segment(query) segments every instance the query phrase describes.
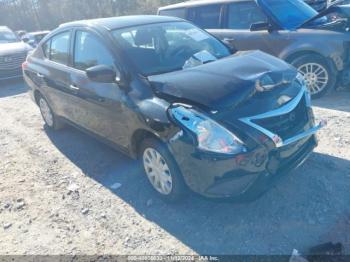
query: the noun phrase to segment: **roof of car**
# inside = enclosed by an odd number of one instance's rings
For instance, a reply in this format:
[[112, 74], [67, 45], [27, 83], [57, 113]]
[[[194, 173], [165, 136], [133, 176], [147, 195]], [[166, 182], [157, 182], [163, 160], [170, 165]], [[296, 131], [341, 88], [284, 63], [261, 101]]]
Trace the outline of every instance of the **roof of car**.
[[37, 32], [32, 32], [26, 33], [32, 35], [36, 35], [47, 34], [51, 32], [49, 31], [35, 31]]
[[224, 3], [235, 2], [240, 1], [238, 2], [248, 1], [252, 1], [250, 0], [190, 0], [192, 1], [188, 1], [176, 4], [166, 6], [159, 8], [159, 11], [164, 10], [170, 9], [174, 9], [190, 7], [206, 5], [215, 4], [220, 4]]
[[140, 25], [147, 24], [178, 21], [184, 21], [178, 18], [161, 16], [149, 15], [141, 15], [139, 16], [126, 16], [116, 17], [104, 18], [88, 20], [84, 20], [71, 22], [60, 25], [60, 27], [79, 26], [98, 26], [106, 28], [108, 30], [112, 30]]

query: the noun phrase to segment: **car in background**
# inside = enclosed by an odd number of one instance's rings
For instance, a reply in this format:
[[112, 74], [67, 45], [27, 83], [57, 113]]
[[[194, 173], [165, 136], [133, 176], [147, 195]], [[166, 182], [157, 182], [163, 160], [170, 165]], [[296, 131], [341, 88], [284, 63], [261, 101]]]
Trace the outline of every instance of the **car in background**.
[[18, 36], [21, 40], [22, 38], [27, 32], [23, 30], [19, 30], [15, 32]]
[[305, 2], [317, 11], [322, 11], [326, 9], [328, 5], [328, 0], [304, 0]]
[[[280, 58], [294, 65], [304, 76], [308, 87], [314, 98], [321, 97], [333, 89], [338, 81], [345, 86], [350, 84], [350, 59], [349, 50], [350, 46], [349, 21], [349, 6], [332, 6], [319, 13], [303, 2], [294, 0], [215, 0], [211, 1], [205, 0], [190, 1], [160, 8], [158, 14], [163, 15], [180, 17], [190, 21], [213, 34], [222, 40], [230, 42], [233, 47], [240, 51], [258, 49]], [[342, 18], [329, 19], [328, 16], [335, 13], [342, 14]]]
[[21, 65], [25, 60], [28, 53], [32, 48], [27, 44], [20, 40], [16, 33], [15, 33], [6, 26], [0, 26], [0, 80], [3, 80], [22, 77], [22, 72]]
[[22, 36], [22, 40], [33, 47], [34, 48], [38, 45], [41, 40], [48, 34], [51, 32], [49, 31], [36, 31], [38, 32], [34, 32], [26, 33], [26, 34]]
[[207, 197], [218, 198], [254, 199], [265, 191], [284, 175], [301, 164], [317, 145], [315, 134], [324, 124], [315, 125], [309, 93], [305, 87], [303, 79], [296, 69], [279, 59], [259, 51], [232, 54], [231, 49], [205, 31], [182, 19], [158, 16], [132, 16], [72, 22], [61, 26], [48, 35], [28, 57], [23, 67], [24, 77], [30, 88], [30, 94], [39, 107], [46, 125], [54, 130], [60, 128], [67, 122], [99, 138], [128, 155], [139, 160], [152, 187], [162, 198], [171, 201], [181, 198], [188, 188]]

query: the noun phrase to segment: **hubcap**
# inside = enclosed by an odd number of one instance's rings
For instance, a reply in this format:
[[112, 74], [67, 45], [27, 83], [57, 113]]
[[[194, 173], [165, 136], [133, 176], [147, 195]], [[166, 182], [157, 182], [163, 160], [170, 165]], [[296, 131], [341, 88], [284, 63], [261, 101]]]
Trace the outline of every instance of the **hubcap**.
[[46, 101], [42, 98], [40, 98], [39, 104], [41, 113], [47, 125], [51, 127], [53, 126], [53, 116], [51, 110]]
[[315, 63], [308, 63], [303, 65], [298, 68], [298, 71], [304, 76], [305, 82], [311, 94], [314, 95], [319, 93], [322, 92], [327, 85], [329, 80], [329, 76], [327, 70], [322, 65]]
[[164, 195], [169, 195], [172, 190], [172, 177], [168, 166], [166, 162], [160, 153], [156, 150], [152, 148], [148, 148], [144, 151], [143, 158], [143, 163], [145, 171], [149, 180], [154, 188], [160, 193]]

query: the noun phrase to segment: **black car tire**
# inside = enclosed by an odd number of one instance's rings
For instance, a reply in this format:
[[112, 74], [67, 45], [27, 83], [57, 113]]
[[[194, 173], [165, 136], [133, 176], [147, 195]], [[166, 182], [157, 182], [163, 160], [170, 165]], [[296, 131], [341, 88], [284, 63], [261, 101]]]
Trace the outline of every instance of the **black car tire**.
[[[188, 189], [184, 181], [183, 177], [179, 168], [174, 158], [164, 144], [156, 139], [152, 138], [148, 138], [143, 141], [139, 154], [139, 158], [145, 174], [148, 179], [150, 184], [155, 192], [166, 202], [177, 202], [184, 198], [188, 194]], [[169, 169], [172, 182], [171, 190], [169, 193], [165, 194], [158, 191], [151, 181], [151, 178], [148, 176], [145, 164], [144, 157], [148, 149], [156, 150], [161, 156]]]
[[[64, 123], [62, 121], [53, 111], [51, 107], [45, 98], [41, 95], [40, 95], [38, 99], [38, 105], [43, 119], [46, 125], [47, 126], [51, 129], [55, 130], [59, 130], [63, 128], [64, 127]], [[50, 120], [48, 120], [47, 116], [44, 115], [46, 114], [50, 114], [52, 119]], [[43, 106], [44, 105], [48, 108], [43, 108]], [[45, 112], [46, 109], [49, 112]]]
[[[313, 54], [308, 54], [300, 56], [299, 56], [291, 60], [290, 63], [300, 71], [301, 68], [305, 69], [307, 64], [318, 65], [321, 69], [323, 68], [327, 73], [328, 77], [328, 81], [327, 81], [325, 86], [318, 92], [311, 92], [312, 98], [319, 98], [327, 94], [333, 90], [337, 82], [337, 77], [336, 72], [332, 67], [328, 61], [326, 59], [319, 55]], [[324, 73], [319, 76], [324, 77]], [[311, 76], [311, 81], [313, 80]]]

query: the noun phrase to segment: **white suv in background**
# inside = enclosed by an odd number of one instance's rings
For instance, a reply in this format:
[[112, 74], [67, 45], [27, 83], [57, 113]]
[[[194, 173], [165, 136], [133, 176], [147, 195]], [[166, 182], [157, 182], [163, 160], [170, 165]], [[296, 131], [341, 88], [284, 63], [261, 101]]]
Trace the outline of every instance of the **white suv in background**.
[[21, 41], [15, 33], [6, 26], [0, 26], [0, 80], [23, 77], [22, 76], [21, 64], [25, 61], [28, 52], [32, 49], [29, 45]]

